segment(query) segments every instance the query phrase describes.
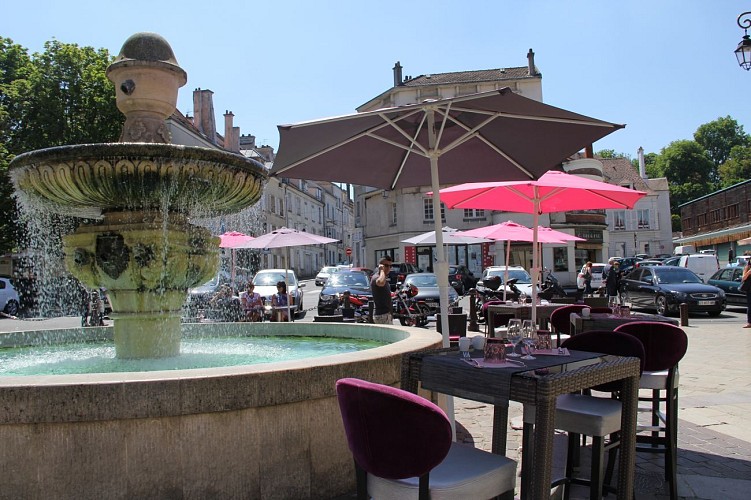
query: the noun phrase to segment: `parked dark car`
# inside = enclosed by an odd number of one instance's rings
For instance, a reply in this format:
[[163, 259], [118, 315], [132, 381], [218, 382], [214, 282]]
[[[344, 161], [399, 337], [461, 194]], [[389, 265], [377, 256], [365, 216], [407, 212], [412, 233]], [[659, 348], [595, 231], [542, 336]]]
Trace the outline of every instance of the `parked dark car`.
[[620, 268], [620, 272], [625, 276], [628, 273], [634, 268], [636, 263], [644, 259], [638, 257], [631, 257], [627, 258], [618, 258]]
[[[420, 272], [407, 275], [404, 280], [403, 285], [415, 285], [418, 289], [418, 293], [416, 296], [417, 301], [424, 301], [430, 310], [433, 316], [440, 311], [440, 298], [437, 275], [433, 273]], [[453, 306], [459, 301], [459, 297], [456, 291], [451, 286], [448, 290], [449, 294], [449, 307]]]
[[330, 275], [320, 293], [318, 303], [318, 316], [329, 316], [337, 314], [337, 310], [340, 306], [342, 293], [349, 291], [351, 296], [371, 300], [372, 296], [369, 279], [367, 273], [360, 271], [349, 271], [341, 270]]
[[471, 270], [470, 270], [464, 265], [450, 265], [449, 270], [449, 282], [459, 295], [464, 295], [467, 290], [475, 287], [477, 280]]
[[392, 291], [396, 290], [397, 286], [403, 282], [406, 276], [411, 273], [417, 273], [421, 271], [415, 265], [408, 263], [392, 263], [392, 265], [389, 274], [389, 278], [390, 286]]
[[705, 312], [712, 316], [718, 316], [726, 307], [726, 294], [718, 287], [706, 284], [694, 273], [686, 268], [674, 266], [646, 266], [637, 268], [620, 280], [620, 291], [625, 301], [629, 301], [634, 308], [656, 309], [658, 314], [665, 315], [678, 312], [679, 305], [683, 303], [688, 304], [689, 313]]
[[668, 266], [674, 266], [678, 265], [681, 256], [672, 256], [667, 258], [662, 261], [662, 264]]
[[739, 289], [743, 272], [743, 267], [737, 266], [733, 266], [720, 269], [711, 276], [707, 282], [710, 285], [716, 286], [725, 292], [728, 305], [734, 305], [746, 307], [746, 294]]

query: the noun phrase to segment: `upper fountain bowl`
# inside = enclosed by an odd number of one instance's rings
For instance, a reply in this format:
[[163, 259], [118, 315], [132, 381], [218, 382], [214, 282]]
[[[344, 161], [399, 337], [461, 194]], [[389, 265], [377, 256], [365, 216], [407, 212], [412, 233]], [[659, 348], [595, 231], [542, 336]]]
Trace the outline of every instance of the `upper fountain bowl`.
[[260, 198], [267, 175], [265, 168], [258, 162], [238, 154], [220, 150], [168, 144], [121, 143], [107, 143], [63, 146], [24, 153], [12, 160], [10, 170], [15, 189], [48, 205], [51, 211], [67, 215], [96, 218], [107, 212], [127, 210], [165, 210], [192, 216], [212, 216], [236, 212], [254, 203]]

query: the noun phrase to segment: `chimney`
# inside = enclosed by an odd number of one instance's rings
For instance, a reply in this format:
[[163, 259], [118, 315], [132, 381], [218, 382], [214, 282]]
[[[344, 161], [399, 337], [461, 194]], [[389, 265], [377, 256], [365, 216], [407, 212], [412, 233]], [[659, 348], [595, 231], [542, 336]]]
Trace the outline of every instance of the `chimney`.
[[643, 147], [639, 147], [638, 150], [638, 157], [639, 173], [641, 178], [643, 179], [647, 179], [647, 173], [646, 175], [645, 165], [644, 152]]
[[530, 48], [527, 55], [528, 61], [528, 75], [533, 76], [537, 75], [536, 68], [535, 70], [534, 55], [535, 55], [532, 49]]
[[240, 127], [236, 126], [232, 128], [232, 151], [235, 152], [239, 153], [240, 149], [239, 149]]
[[587, 158], [594, 158], [593, 145], [591, 144], [585, 147], [585, 152], [584, 157]]
[[224, 149], [235, 152], [238, 150], [235, 146], [234, 139], [233, 124], [233, 120], [234, 114], [230, 111], [226, 109], [224, 116], [225, 121], [224, 126]]
[[213, 92], [209, 90], [203, 90], [199, 88], [194, 91], [193, 97], [194, 113], [194, 124], [199, 131], [207, 137], [212, 144], [216, 144], [216, 124], [214, 115], [213, 100]]
[[394, 78], [394, 87], [396, 87], [402, 85], [403, 81], [402, 74], [402, 66], [401, 66], [399, 61], [398, 60], [393, 68]]

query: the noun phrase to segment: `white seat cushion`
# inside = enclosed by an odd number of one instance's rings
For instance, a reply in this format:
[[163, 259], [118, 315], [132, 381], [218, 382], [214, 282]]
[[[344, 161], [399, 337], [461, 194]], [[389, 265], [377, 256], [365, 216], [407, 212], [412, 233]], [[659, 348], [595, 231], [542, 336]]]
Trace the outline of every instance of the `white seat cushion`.
[[[620, 401], [608, 398], [575, 394], [559, 396], [556, 401], [555, 428], [568, 432], [592, 436], [605, 436], [621, 429], [621, 410], [622, 406]], [[534, 405], [525, 405], [524, 410], [524, 423], [534, 423], [535, 416]]]
[[[669, 371], [667, 370], [662, 370], [658, 371], [644, 371], [640, 379], [639, 388], [643, 389], [662, 390], [666, 389], [667, 379]], [[674, 387], [678, 387], [679, 377], [678, 371], [676, 370], [674, 381]]]
[[[516, 462], [503, 456], [489, 453], [464, 444], [453, 443], [445, 460], [430, 472], [429, 482], [431, 500], [467, 498], [478, 499], [492, 498], [514, 489], [516, 477]], [[388, 480], [368, 474], [367, 484], [369, 496], [375, 499], [418, 499], [419, 478], [415, 477], [399, 480]]]

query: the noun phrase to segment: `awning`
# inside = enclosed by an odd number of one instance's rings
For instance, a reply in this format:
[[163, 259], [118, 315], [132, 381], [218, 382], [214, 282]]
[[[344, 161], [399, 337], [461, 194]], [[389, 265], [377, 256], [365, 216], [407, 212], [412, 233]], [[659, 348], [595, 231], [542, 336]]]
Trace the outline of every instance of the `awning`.
[[745, 224], [745, 225], [733, 227], [711, 232], [703, 233], [685, 237], [673, 239], [673, 243], [679, 245], [684, 244], [707, 245], [720, 244], [745, 238], [751, 236], [751, 224]]

